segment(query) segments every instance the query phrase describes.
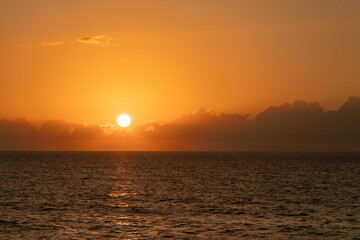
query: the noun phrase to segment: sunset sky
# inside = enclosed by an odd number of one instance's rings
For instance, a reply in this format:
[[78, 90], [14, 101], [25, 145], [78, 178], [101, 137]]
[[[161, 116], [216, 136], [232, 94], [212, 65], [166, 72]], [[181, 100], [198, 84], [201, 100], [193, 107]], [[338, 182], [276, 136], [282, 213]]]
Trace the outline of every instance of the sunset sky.
[[180, 118], [183, 114], [196, 113], [202, 107], [217, 114], [251, 114], [251, 119], [270, 106], [278, 106], [287, 102], [292, 103], [296, 100], [304, 100], [309, 103], [318, 102], [324, 111], [337, 110], [351, 96], [360, 96], [360, 1], [354, 0], [285, 0], [281, 1], [255, 0], [188, 0], [182, 1], [113, 0], [0, 0], [0, 119], [11, 121], [22, 117], [33, 124], [52, 120], [101, 125], [116, 124], [116, 118], [124, 112], [132, 117], [132, 127], [152, 122], [168, 123]]

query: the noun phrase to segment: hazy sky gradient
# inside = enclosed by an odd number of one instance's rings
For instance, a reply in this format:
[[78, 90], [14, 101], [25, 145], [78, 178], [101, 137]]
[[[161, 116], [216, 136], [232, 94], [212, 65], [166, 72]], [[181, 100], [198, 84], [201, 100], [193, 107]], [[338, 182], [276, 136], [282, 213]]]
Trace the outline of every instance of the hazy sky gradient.
[[169, 122], [185, 113], [195, 112], [202, 107], [218, 112], [247, 114], [255, 115], [270, 105], [277, 105], [298, 99], [321, 102], [325, 109], [336, 109], [350, 96], [360, 96], [360, 1], [309, 0], [275, 1], [262, 0], [235, 1], [214, 1], [210, 0], [188, 1], [178, 1], [60, 0], [0, 0], [0, 102], [0, 117], [10, 119], [22, 117], [32, 120], [62, 119], [73, 122], [86, 122], [94, 124], [115, 123], [118, 114], [125, 112], [131, 116], [135, 125], [151, 121]]

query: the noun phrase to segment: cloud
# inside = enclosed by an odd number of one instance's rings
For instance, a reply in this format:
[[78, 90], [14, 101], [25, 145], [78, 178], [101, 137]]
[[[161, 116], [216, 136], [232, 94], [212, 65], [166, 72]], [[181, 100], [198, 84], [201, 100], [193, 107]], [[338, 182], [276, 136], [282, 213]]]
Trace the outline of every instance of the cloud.
[[80, 148], [88, 141], [102, 135], [103, 133], [100, 126], [74, 123], [58, 120], [52, 120], [44, 122], [40, 127], [34, 126], [23, 118], [19, 119], [13, 120], [6, 120], [4, 119], [0, 120], [0, 149], [15, 150], [19, 149], [24, 150], [42, 150], [47, 149], [51, 150], [58, 149], [73, 149], [70, 145], [74, 145], [74, 149]]
[[45, 41], [40, 43], [42, 44], [40, 45], [47, 46], [56, 46], [64, 44], [64, 42], [62, 41]]
[[105, 35], [100, 35], [96, 36], [84, 37], [77, 39], [78, 42], [85, 44], [87, 44], [95, 46], [110, 46], [111, 44], [112, 38], [104, 36]]
[[252, 120], [245, 115], [233, 114], [223, 114], [217, 115], [201, 109], [195, 114], [184, 115], [180, 118], [170, 123], [162, 124], [151, 122], [136, 126], [126, 131], [113, 124], [101, 125], [92, 125], [53, 120], [45, 122], [37, 127], [24, 119], [10, 120], [0, 119], [0, 150], [7, 150], [230, 150], [253, 151], [358, 151], [360, 147], [360, 129], [357, 125], [360, 121], [360, 97], [350, 97], [337, 111], [325, 112], [318, 103], [310, 103], [303, 101], [298, 101], [270, 107], [261, 112]]
[[[112, 38], [108, 37], [104, 35], [98, 35], [96, 36], [90, 36], [82, 37], [77, 39], [77, 42], [93, 46], [119, 46], [119, 44], [118, 43], [114, 43]], [[43, 41], [39, 43], [41, 44], [18, 44], [15, 46], [20, 47], [39, 47], [40, 45], [43, 46], [57, 46], [62, 45], [66, 42], [62, 41]]]

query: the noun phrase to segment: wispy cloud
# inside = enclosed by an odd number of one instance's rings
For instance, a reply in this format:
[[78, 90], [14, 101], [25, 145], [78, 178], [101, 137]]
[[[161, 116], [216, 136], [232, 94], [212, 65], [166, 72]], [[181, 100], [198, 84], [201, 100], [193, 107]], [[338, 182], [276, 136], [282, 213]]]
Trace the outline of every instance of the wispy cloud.
[[77, 41], [84, 44], [87, 44], [95, 46], [110, 46], [111, 44], [112, 38], [108, 37], [107, 37], [104, 35], [100, 35], [96, 36], [90, 36], [79, 38], [78, 37]]
[[41, 45], [44, 46], [56, 46], [64, 44], [64, 42], [62, 41], [45, 41], [41, 42]]
[[[90, 36], [82, 37], [77, 39], [77, 42], [93, 46], [104, 46], [102, 47], [109, 46], [119, 46], [119, 44], [114, 42], [112, 38], [104, 35], [98, 35], [94, 36]], [[28, 47], [53, 46], [57, 46], [65, 44], [65, 42], [63, 41], [41, 41], [40, 43], [32, 44], [23, 44], [25, 43], [16, 44], [17, 47]]]

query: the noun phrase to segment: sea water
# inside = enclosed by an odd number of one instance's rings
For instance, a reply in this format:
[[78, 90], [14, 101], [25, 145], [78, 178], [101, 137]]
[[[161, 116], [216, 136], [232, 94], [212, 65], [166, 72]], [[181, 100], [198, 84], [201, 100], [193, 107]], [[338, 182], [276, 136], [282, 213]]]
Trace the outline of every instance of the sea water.
[[0, 152], [0, 239], [164, 239], [360, 239], [360, 153], [247, 153], [225, 152]]

